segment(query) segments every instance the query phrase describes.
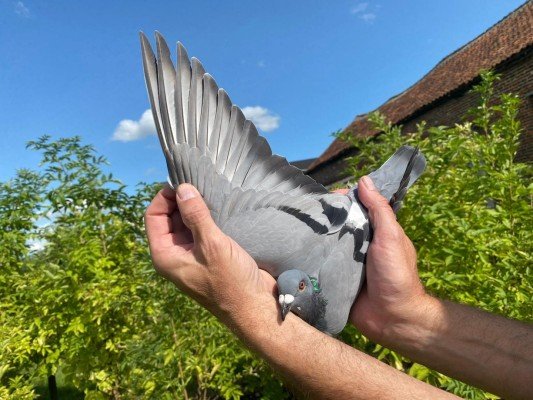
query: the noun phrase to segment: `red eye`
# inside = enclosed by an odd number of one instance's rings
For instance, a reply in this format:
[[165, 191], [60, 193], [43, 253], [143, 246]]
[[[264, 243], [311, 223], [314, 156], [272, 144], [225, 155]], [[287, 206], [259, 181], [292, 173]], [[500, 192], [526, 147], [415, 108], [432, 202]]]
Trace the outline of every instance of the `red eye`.
[[299, 290], [302, 291], [305, 289], [305, 283], [304, 281], [300, 281], [299, 286]]

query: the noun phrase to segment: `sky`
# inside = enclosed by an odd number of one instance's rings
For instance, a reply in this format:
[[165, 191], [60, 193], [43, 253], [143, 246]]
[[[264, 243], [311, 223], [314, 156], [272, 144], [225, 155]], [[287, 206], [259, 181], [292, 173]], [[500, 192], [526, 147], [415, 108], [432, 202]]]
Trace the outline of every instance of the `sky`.
[[163, 33], [175, 56], [175, 42], [182, 41], [190, 55], [199, 58], [206, 69], [267, 138], [274, 152], [292, 161], [319, 156], [333, 140], [331, 134], [345, 127], [359, 114], [369, 112], [416, 82], [443, 58], [480, 34], [522, 4], [524, 0], [370, 1], [317, 1], [313, 0], [273, 1], [138, 1], [0, 0], [0, 181], [7, 181], [21, 168], [38, 169], [39, 154], [25, 149], [27, 142], [45, 134], [56, 138], [79, 135], [110, 162], [110, 172], [129, 186], [140, 183], [166, 180], [166, 167], [154, 130], [142, 70], [138, 32], [142, 29], [152, 40], [155, 29]]

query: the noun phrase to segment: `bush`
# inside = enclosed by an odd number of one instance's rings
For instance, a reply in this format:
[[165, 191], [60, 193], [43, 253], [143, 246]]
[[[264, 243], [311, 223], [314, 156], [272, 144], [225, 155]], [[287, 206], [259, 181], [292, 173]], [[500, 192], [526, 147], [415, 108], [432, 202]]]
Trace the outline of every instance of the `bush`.
[[282, 385], [264, 365], [245, 350], [226, 328], [168, 283], [156, 275], [151, 265], [142, 220], [145, 208], [160, 186], [140, 184], [132, 194], [111, 175], [104, 172], [106, 161], [77, 137], [52, 141], [45, 136], [27, 146], [42, 153], [42, 172], [20, 171], [12, 181], [0, 184], [0, 232], [1, 238], [0, 269], [0, 398], [29, 399], [38, 397], [35, 390], [51, 375], [59, 373], [66, 386], [73, 386], [88, 399], [115, 398], [153, 398], [162, 399], [219, 397], [234, 399], [256, 391], [265, 393], [267, 398], [283, 398]]
[[[494, 100], [492, 86], [498, 76], [491, 72], [482, 72], [481, 82], [472, 89], [481, 96], [479, 105], [467, 113], [463, 122], [452, 127], [434, 127], [427, 129], [424, 123], [419, 126], [417, 132], [401, 135], [401, 126], [394, 126], [378, 113], [371, 114], [370, 120], [382, 134], [375, 138], [361, 140], [341, 134], [340, 136], [360, 149], [360, 155], [350, 159], [350, 174], [360, 176], [379, 166], [402, 144], [417, 145], [427, 158], [427, 170], [418, 183], [410, 189], [403, 208], [399, 214], [399, 220], [418, 251], [420, 275], [427, 289], [436, 296], [471, 305], [512, 318], [531, 322], [533, 315], [530, 300], [533, 296], [531, 277], [533, 234], [533, 214], [531, 208], [533, 184], [529, 184], [532, 170], [530, 165], [514, 162], [521, 128], [516, 117], [519, 105], [517, 96], [505, 94]], [[494, 397], [407, 360], [388, 350], [367, 342], [353, 332], [345, 336], [348, 341], [364, 345], [367, 350], [397, 368], [425, 381], [467, 398], [481, 399]]]

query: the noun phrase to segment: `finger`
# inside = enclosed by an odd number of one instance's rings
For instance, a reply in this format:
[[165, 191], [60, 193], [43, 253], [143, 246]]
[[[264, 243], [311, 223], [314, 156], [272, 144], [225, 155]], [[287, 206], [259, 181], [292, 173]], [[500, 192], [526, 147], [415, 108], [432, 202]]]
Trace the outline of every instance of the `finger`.
[[210, 239], [221, 233], [220, 229], [216, 225], [212, 218], [208, 208], [200, 194], [195, 187], [189, 184], [183, 184], [178, 187], [177, 194], [177, 199], [180, 215], [185, 225], [191, 230], [195, 243], [207, 242]]
[[371, 222], [377, 236], [382, 230], [389, 230], [392, 228], [396, 228], [397, 224], [396, 217], [387, 200], [382, 196], [374, 185], [372, 181], [368, 176], [365, 176], [360, 179], [358, 187], [358, 197], [368, 210]]
[[173, 235], [175, 236], [175, 243], [180, 244], [193, 243], [193, 239], [192, 234], [188, 227], [184, 223], [180, 214], [178, 210], [171, 215]]
[[164, 247], [169, 247], [173, 245], [178, 245], [192, 242], [189, 231], [184, 225], [179, 214], [174, 190], [166, 185], [155, 197], [145, 213], [145, 225], [148, 238], [152, 245], [156, 245]]
[[145, 222], [147, 234], [150, 236], [160, 236], [172, 233], [172, 223], [171, 216], [177, 209], [174, 191], [170, 187], [166, 186], [157, 194], [148, 207], [145, 214]]
[[178, 210], [177, 210], [171, 215], [172, 225], [172, 230], [174, 233], [178, 233], [189, 239], [188, 242], [192, 242], [192, 237], [190, 231], [185, 225]]

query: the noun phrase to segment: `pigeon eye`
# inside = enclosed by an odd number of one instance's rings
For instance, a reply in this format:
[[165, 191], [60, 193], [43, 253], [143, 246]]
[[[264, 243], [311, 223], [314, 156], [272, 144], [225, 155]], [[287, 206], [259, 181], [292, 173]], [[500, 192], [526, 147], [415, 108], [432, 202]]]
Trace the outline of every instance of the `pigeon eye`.
[[299, 286], [299, 290], [302, 291], [305, 289], [305, 283], [304, 281], [300, 281]]

